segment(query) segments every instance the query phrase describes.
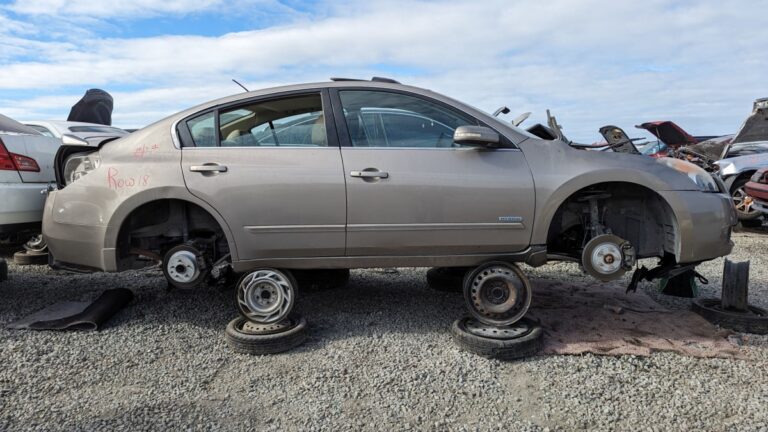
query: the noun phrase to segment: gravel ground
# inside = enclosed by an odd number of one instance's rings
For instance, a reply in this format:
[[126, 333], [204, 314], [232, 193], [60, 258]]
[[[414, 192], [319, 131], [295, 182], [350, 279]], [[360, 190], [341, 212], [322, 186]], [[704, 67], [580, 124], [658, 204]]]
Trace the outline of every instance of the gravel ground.
[[[426, 287], [424, 269], [354, 270], [349, 288], [303, 293], [297, 307], [310, 322], [311, 339], [297, 349], [285, 354], [257, 358], [232, 353], [224, 343], [223, 328], [234, 315], [233, 292], [207, 289], [192, 293], [168, 290], [158, 269], [118, 274], [71, 275], [39, 266], [21, 267], [10, 265], [11, 279], [0, 284], [0, 324], [5, 324], [57, 301], [94, 299], [105, 288], [124, 287], [133, 289], [137, 298], [100, 332], [41, 332], [0, 330], [0, 430], [387, 430], [423, 429], [432, 430], [768, 430], [768, 338], [745, 334], [741, 341], [747, 360], [698, 359], [660, 352], [650, 357], [542, 356], [514, 362], [490, 361], [456, 349], [447, 330], [453, 320], [464, 313], [460, 294], [433, 292]], [[760, 234], [735, 234], [734, 260], [751, 259], [751, 302], [768, 308], [768, 258], [765, 253], [767, 238]], [[561, 264], [527, 270], [532, 278], [566, 279], [579, 284], [587, 279], [574, 264]], [[698, 269], [711, 280], [702, 295], [717, 296], [723, 260], [716, 260]], [[670, 307], [687, 309], [690, 300], [665, 298], [655, 293], [655, 285], [647, 283], [640, 287]]]

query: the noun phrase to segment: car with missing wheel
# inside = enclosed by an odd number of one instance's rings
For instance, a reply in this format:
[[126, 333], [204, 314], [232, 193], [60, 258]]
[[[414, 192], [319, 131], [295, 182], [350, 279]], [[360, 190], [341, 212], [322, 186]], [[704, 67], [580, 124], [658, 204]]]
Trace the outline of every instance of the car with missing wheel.
[[[342, 79], [247, 92], [199, 105], [96, 148], [83, 145], [64, 145], [56, 156], [57, 189], [48, 193], [43, 230], [55, 267], [86, 271], [123, 271], [160, 263], [170, 285], [188, 289], [227, 275], [227, 268], [240, 276], [235, 288], [241, 318], [230, 323], [227, 334], [232, 346], [242, 351], [263, 353], [286, 349], [303, 340], [304, 320], [291, 314], [297, 297], [297, 276], [317, 271], [344, 273], [352, 267], [428, 267], [461, 269], [466, 304], [473, 318], [458, 323], [456, 331], [470, 348], [493, 326], [512, 326], [522, 322], [531, 300], [531, 286], [518, 264], [537, 266], [560, 260], [579, 262], [589, 274], [604, 282], [618, 279], [642, 258], [660, 258], [655, 277], [683, 271], [732, 251], [731, 230], [737, 219], [726, 188], [702, 169], [682, 160], [621, 153], [587, 151], [563, 139], [556, 122], [523, 130], [468, 105], [432, 91], [401, 84], [389, 79], [375, 78], [369, 81]], [[524, 331], [530, 340], [537, 332]]]

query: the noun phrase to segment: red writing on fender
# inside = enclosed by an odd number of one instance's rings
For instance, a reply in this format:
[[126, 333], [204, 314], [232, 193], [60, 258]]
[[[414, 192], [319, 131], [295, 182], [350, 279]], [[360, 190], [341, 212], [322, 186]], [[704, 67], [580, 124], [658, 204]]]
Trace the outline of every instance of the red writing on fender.
[[135, 187], [146, 187], [149, 183], [150, 177], [149, 175], [133, 176], [120, 176], [118, 169], [110, 167], [107, 172], [108, 188], [117, 190]]

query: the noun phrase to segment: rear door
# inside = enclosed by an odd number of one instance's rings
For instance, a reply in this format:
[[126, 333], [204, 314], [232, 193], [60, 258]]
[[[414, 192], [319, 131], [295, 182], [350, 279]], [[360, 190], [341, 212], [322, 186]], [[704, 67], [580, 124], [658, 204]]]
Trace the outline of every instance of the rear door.
[[442, 103], [413, 94], [394, 91], [341, 89], [333, 92], [340, 135], [343, 141], [342, 154], [347, 185], [347, 254], [354, 256], [377, 255], [438, 255], [508, 253], [525, 249], [529, 245], [534, 209], [534, 189], [532, 177], [522, 152], [510, 142], [506, 148], [484, 149], [457, 146], [453, 142], [453, 132], [458, 126], [481, 124], [478, 119]]
[[203, 113], [178, 125], [183, 144], [182, 153], [183, 174], [189, 191], [215, 208], [224, 218], [235, 236], [236, 247], [241, 260], [265, 258], [283, 258], [344, 255], [346, 211], [345, 187], [340, 152], [332, 119], [326, 114], [329, 110], [328, 92], [320, 89], [313, 91], [292, 92], [260, 98]]

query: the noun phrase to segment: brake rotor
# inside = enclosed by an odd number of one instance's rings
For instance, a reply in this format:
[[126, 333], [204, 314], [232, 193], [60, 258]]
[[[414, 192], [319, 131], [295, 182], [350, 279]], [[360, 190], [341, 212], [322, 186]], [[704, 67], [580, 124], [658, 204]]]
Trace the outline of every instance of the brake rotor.
[[584, 269], [588, 274], [597, 279], [603, 281], [610, 281], [618, 279], [626, 273], [624, 250], [625, 240], [613, 234], [603, 234], [592, 238], [585, 246], [582, 253], [582, 265]]

